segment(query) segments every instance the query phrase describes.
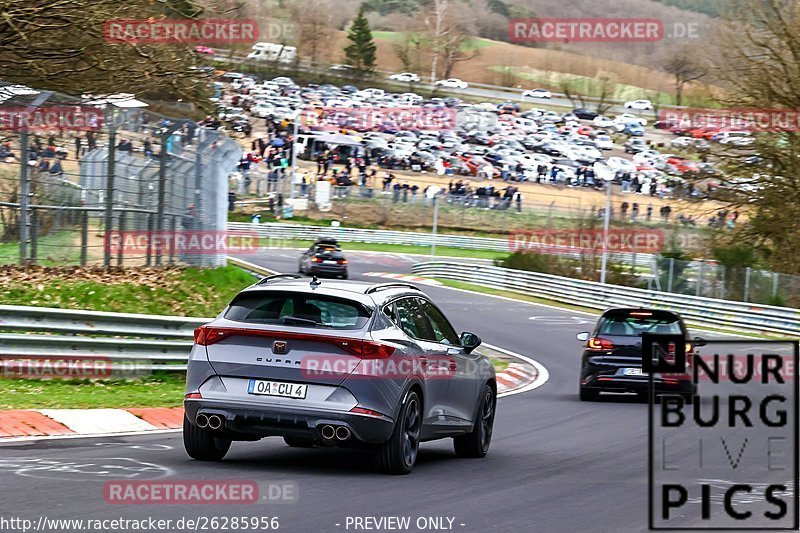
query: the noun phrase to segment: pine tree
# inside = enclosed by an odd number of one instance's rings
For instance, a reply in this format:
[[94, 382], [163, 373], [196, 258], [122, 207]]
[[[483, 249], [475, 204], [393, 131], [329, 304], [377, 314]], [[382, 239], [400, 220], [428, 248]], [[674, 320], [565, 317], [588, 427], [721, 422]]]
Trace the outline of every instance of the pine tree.
[[345, 47], [344, 51], [347, 63], [360, 70], [371, 70], [375, 67], [376, 59], [376, 48], [369, 25], [368, 21], [364, 14], [364, 8], [362, 4], [359, 10], [358, 14], [349, 29], [347, 37], [351, 44]]

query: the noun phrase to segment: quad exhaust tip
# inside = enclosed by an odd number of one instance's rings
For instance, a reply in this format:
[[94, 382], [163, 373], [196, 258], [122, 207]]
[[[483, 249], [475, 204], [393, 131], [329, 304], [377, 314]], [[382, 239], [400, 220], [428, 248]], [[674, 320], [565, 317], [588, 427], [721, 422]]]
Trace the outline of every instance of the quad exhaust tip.
[[349, 439], [351, 435], [350, 429], [345, 426], [339, 426], [335, 432], [336, 438], [341, 441], [344, 441]]
[[208, 428], [213, 430], [217, 430], [222, 427], [223, 421], [221, 417], [217, 415], [208, 415], [200, 413], [196, 417], [196, 425], [200, 428]]
[[222, 418], [217, 415], [211, 415], [209, 416], [208, 417], [208, 427], [211, 429], [216, 430], [221, 428], [222, 424]]
[[331, 440], [335, 438], [336, 434], [336, 430], [333, 426], [329, 425], [323, 425], [321, 429], [321, 433], [323, 438], [327, 440]]

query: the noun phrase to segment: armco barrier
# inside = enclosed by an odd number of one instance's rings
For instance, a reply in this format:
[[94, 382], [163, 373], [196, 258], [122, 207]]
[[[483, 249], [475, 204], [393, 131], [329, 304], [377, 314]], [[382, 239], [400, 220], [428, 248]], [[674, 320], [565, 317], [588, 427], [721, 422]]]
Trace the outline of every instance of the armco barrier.
[[674, 311], [682, 315], [687, 322], [696, 326], [762, 334], [800, 336], [800, 312], [796, 309], [760, 305], [625, 287], [531, 272], [508, 269], [498, 267], [442, 261], [429, 261], [414, 265], [413, 272], [418, 275], [463, 281], [491, 288], [518, 292], [563, 303], [601, 310], [613, 307], [652, 307]]

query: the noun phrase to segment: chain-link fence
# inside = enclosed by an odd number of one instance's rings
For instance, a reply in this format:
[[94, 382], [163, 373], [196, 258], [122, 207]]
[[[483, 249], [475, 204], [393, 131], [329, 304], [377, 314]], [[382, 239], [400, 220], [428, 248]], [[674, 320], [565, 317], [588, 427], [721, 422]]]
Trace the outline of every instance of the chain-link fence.
[[727, 266], [711, 260], [683, 261], [672, 258], [658, 257], [653, 259], [647, 282], [648, 288], [667, 292], [754, 303], [795, 307], [800, 306], [800, 276], [782, 274], [750, 267]]
[[[207, 266], [221, 265], [226, 254], [226, 239], [203, 239], [207, 236], [225, 235], [228, 207], [227, 178], [243, 154], [238, 144], [219, 131], [207, 129], [190, 120], [176, 120], [146, 110], [130, 97], [84, 100], [0, 84], [0, 116], [5, 117], [0, 145], [0, 263], [99, 264], [123, 266], [156, 265], [179, 262]], [[63, 110], [58, 118], [58, 128], [49, 122], [30, 127], [8, 119], [21, 112], [45, 112], [58, 104], [77, 116], [97, 113], [94, 124], [68, 125]]]

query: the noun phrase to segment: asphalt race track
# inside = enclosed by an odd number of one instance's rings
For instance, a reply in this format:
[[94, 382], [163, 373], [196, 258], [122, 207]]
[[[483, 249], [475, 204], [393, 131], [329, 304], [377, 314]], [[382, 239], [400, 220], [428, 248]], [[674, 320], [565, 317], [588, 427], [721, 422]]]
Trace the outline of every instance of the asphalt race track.
[[[280, 438], [251, 443], [236, 443], [221, 464], [192, 462], [183, 451], [180, 432], [143, 436], [53, 440], [3, 445], [0, 457], [0, 516], [67, 518], [170, 518], [208, 516], [278, 516], [282, 532], [346, 531], [347, 516], [410, 516], [412, 525], [418, 517], [454, 517], [452, 530], [470, 532], [490, 531], [561, 532], [586, 531], [615, 533], [647, 530], [647, 405], [633, 401], [579, 402], [577, 397], [580, 344], [574, 337], [577, 331], [592, 329], [594, 318], [573, 312], [428, 286], [422, 288], [438, 302], [459, 331], [473, 331], [488, 343], [535, 358], [549, 370], [550, 380], [537, 390], [500, 399], [491, 450], [485, 459], [457, 459], [450, 440], [423, 444], [416, 469], [408, 476], [392, 477], [373, 473], [367, 456], [357, 452], [318, 448], [310, 450], [288, 448]], [[296, 483], [300, 494], [296, 503], [235, 506], [111, 505], [103, 499], [105, 481], [123, 479], [231, 479]], [[412, 257], [349, 252], [351, 279], [387, 280], [361, 276], [366, 272], [410, 272]], [[246, 260], [284, 272], [296, 272], [298, 251], [274, 250], [263, 254], [243, 256]]]

